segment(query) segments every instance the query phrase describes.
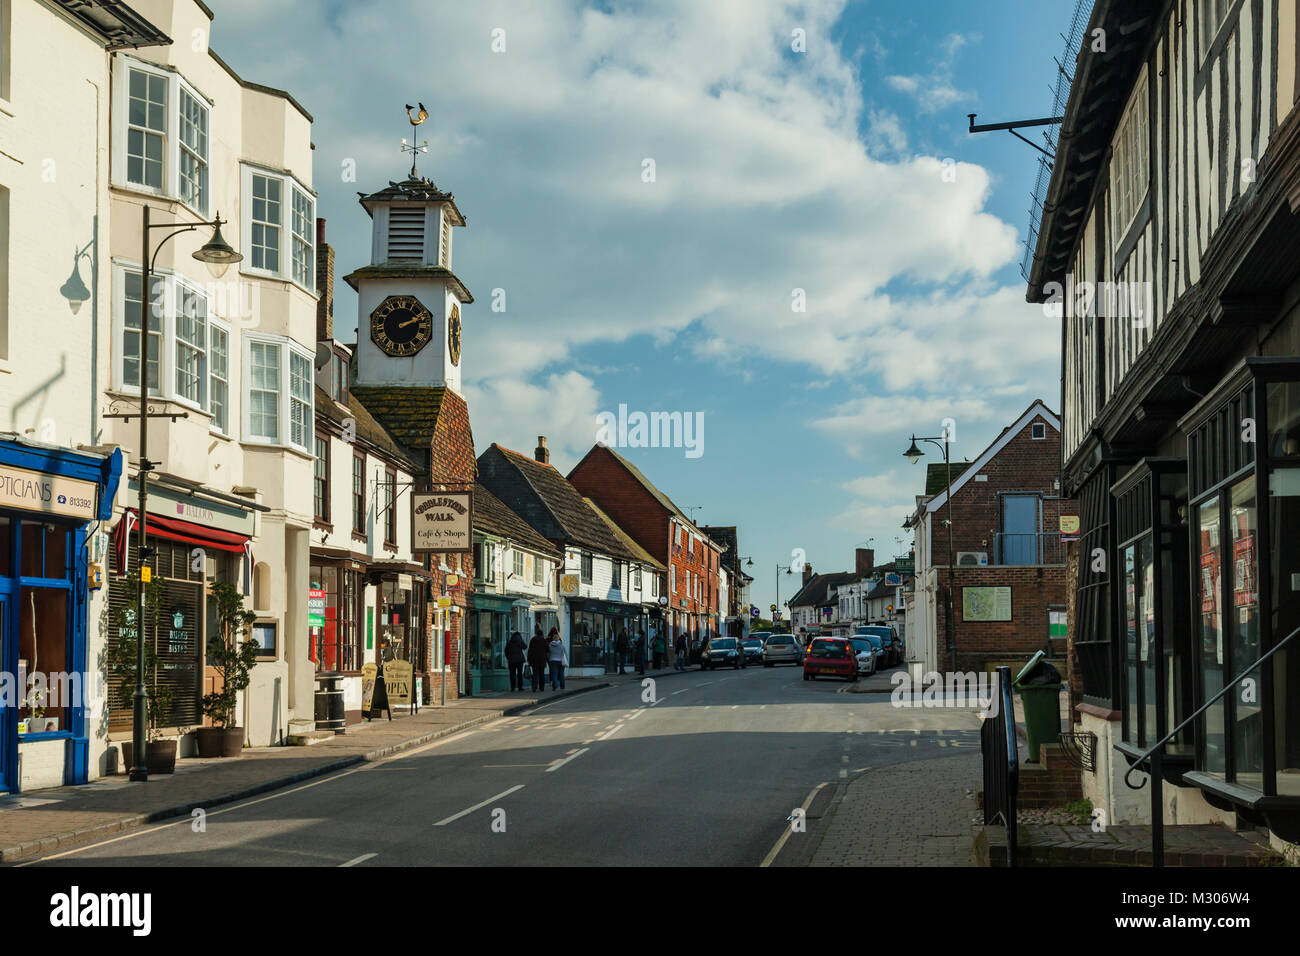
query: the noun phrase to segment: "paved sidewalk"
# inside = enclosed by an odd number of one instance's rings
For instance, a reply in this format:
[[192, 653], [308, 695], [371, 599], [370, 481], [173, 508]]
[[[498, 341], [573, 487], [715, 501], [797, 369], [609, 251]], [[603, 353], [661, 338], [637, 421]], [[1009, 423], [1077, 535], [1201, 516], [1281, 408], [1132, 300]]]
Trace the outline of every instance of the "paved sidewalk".
[[526, 710], [552, 700], [611, 686], [607, 680], [569, 679], [567, 690], [539, 694], [498, 692], [422, 708], [419, 713], [348, 726], [347, 733], [310, 746], [247, 748], [240, 758], [215, 759], [179, 758], [174, 775], [152, 775], [146, 784], [131, 784], [123, 774], [100, 778], [90, 784], [0, 797], [0, 862], [9, 862], [100, 838], [158, 820], [188, 814], [195, 808], [210, 808], [401, 751], [472, 726]]
[[929, 866], [966, 867], [974, 865], [972, 850], [974, 802], [973, 791], [980, 785], [982, 765], [979, 752], [917, 760], [869, 770], [852, 781], [835, 807], [811, 866]]

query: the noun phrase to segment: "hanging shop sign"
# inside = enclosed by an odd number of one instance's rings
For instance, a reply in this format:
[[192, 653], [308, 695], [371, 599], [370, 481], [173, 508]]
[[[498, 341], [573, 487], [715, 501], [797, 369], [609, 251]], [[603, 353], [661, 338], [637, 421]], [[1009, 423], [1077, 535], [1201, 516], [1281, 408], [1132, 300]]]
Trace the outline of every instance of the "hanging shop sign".
[[578, 575], [562, 575], [560, 579], [560, 592], [566, 595], [575, 595], [579, 593], [580, 587], [580, 579]]
[[409, 706], [411, 702], [412, 682], [412, 664], [408, 661], [396, 659], [385, 662], [383, 671], [386, 690], [390, 706]]
[[0, 466], [0, 507], [64, 516], [89, 521], [95, 519], [98, 488], [95, 483], [31, 470], [13, 466]]
[[472, 494], [468, 491], [411, 494], [412, 552], [416, 554], [466, 552], [470, 550], [472, 539]]

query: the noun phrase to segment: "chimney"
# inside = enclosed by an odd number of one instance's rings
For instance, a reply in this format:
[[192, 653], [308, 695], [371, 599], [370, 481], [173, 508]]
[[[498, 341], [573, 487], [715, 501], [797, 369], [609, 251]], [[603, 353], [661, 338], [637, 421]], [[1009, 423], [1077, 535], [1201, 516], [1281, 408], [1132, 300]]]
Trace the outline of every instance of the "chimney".
[[805, 585], [809, 582], [813, 575], [813, 571], [810, 564], [805, 563], [802, 572], [802, 584]]
[[874, 568], [874, 549], [858, 548], [856, 550], [855, 573], [860, 576], [869, 574]]
[[317, 341], [333, 340], [334, 274], [334, 249], [325, 242], [325, 218], [316, 218], [316, 287], [319, 297], [317, 308]]
[[549, 451], [546, 445], [546, 436], [538, 436], [538, 444], [534, 452], [534, 457], [537, 462], [544, 464], [549, 464]]

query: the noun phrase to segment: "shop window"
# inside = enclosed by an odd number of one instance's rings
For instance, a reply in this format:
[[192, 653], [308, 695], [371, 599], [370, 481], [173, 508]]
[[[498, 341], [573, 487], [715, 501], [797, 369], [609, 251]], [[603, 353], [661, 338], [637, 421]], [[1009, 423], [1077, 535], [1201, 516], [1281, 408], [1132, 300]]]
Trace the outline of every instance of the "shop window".
[[52, 524], [44, 525], [33, 522], [23, 522], [21, 547], [20, 574], [24, 577], [64, 580], [68, 572], [69, 531], [61, 526]]
[[589, 553], [582, 553], [581, 558], [580, 571], [582, 583], [591, 584], [593, 581], [593, 556]]
[[67, 730], [66, 718], [75, 701], [68, 700], [69, 676], [79, 668], [69, 666], [69, 646], [70, 642], [69, 613], [70, 592], [67, 588], [21, 587], [18, 601], [20, 673], [28, 674], [28, 682], [20, 711], [20, 717], [42, 716], [59, 720], [57, 730]]

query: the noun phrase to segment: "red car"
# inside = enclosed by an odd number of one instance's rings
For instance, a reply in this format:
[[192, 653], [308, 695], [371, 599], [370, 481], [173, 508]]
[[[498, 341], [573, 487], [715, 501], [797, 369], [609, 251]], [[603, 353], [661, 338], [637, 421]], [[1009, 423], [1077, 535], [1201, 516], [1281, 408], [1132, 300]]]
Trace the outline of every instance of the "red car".
[[805, 680], [814, 680], [818, 674], [842, 677], [851, 682], [856, 682], [858, 678], [857, 658], [851, 643], [847, 638], [835, 638], [817, 637], [812, 640], [804, 656], [803, 665]]

